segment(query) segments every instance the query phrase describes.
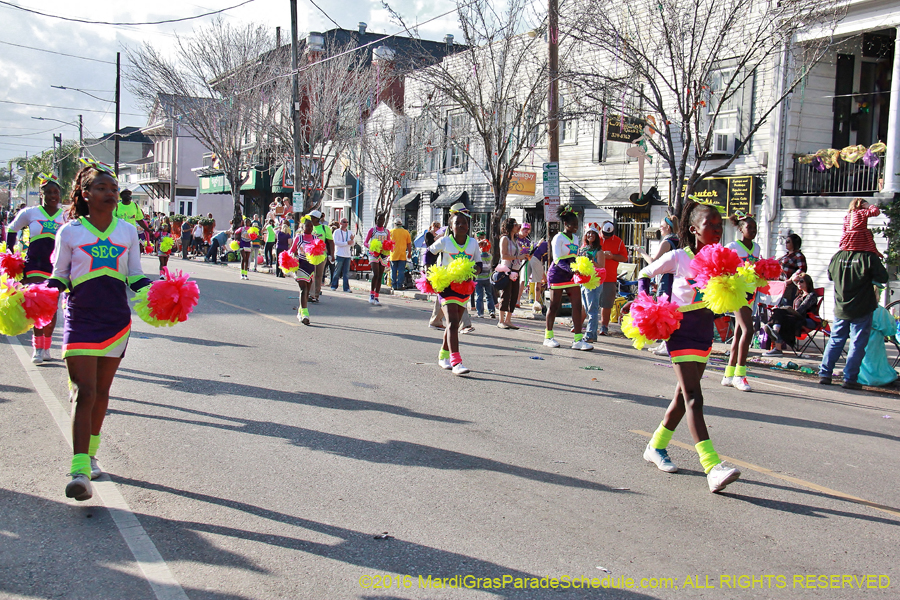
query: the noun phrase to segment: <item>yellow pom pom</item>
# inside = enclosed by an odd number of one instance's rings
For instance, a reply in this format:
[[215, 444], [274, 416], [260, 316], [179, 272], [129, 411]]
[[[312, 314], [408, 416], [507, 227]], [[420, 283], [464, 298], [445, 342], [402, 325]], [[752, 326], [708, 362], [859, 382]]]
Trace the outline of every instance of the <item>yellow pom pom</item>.
[[711, 278], [703, 290], [703, 299], [707, 304], [708, 308], [717, 314], [724, 314], [736, 311], [747, 304], [746, 295], [756, 289], [755, 285], [751, 286], [743, 276], [737, 275], [722, 275]]
[[452, 279], [447, 267], [439, 266], [432, 266], [428, 271], [427, 278], [435, 291], [439, 293], [443, 291], [452, 283]]
[[461, 257], [453, 260], [446, 268], [452, 282], [461, 283], [473, 279], [475, 275], [475, 262], [466, 258]]
[[574, 271], [585, 276], [592, 276], [595, 272], [595, 267], [592, 261], [587, 256], [577, 256], [572, 267]]
[[650, 340], [640, 333], [638, 329], [633, 323], [630, 315], [625, 315], [621, 324], [621, 330], [627, 338], [633, 340], [633, 345], [636, 349], [641, 350], [648, 344], [652, 342], [652, 340]]
[[377, 239], [378, 238], [373, 238], [369, 244], [369, 249], [372, 254], [377, 255], [381, 254], [383, 244], [382, 244], [381, 240]]
[[745, 264], [737, 269], [737, 276], [739, 276], [745, 281], [748, 292], [746, 293], [753, 293], [756, 288], [763, 287], [768, 284], [768, 281], [758, 276], [753, 265], [749, 263], [743, 263]]
[[232, 241], [229, 246], [230, 246], [231, 250], [235, 251], [239, 250], [240, 246], [239, 242], [235, 241]]

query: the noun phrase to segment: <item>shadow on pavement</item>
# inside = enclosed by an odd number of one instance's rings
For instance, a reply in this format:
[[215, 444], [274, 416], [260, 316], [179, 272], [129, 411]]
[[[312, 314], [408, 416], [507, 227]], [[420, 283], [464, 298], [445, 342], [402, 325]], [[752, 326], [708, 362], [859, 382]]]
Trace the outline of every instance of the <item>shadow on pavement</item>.
[[[750, 480], [741, 480], [743, 484], [756, 485], [774, 489], [778, 489], [795, 493], [805, 494], [837, 501], [850, 503], [856, 505], [868, 506], [885, 510], [893, 511], [900, 514], [900, 508], [898, 508], [867, 501], [858, 501], [827, 493], [800, 487], [792, 487], [766, 482]], [[900, 525], [900, 518], [894, 521], [884, 521], [888, 524]], [[859, 518], [863, 518], [861, 514]]]
[[169, 341], [193, 345], [212, 347], [219, 347], [224, 346], [238, 348], [250, 348], [256, 346], [251, 346], [216, 340], [209, 340], [198, 338], [180, 336], [154, 333], [145, 331], [133, 331], [131, 337], [134, 338], [160, 338]]
[[720, 495], [763, 508], [771, 509], [797, 515], [821, 518], [827, 518], [831, 516], [843, 517], [862, 520], [887, 525], [900, 526], [900, 520], [881, 517], [806, 505], [790, 502], [746, 496], [727, 492], [720, 492]]
[[[249, 531], [217, 524], [170, 520], [166, 520], [167, 527], [194, 535], [198, 532], [237, 538], [299, 551], [369, 569], [374, 573], [394, 573], [418, 577], [446, 578], [471, 574], [477, 577], [498, 578], [508, 575], [517, 578], [533, 579], [546, 576], [517, 570], [492, 562], [396, 538], [381, 540], [372, 539], [375, 532], [363, 532], [307, 519], [267, 509], [243, 502], [188, 491], [150, 482], [114, 477], [116, 483], [137, 488], [172, 494], [185, 498], [228, 508], [285, 525], [302, 528], [342, 540], [336, 543], [319, 543], [288, 536]], [[586, 590], [575, 590], [572, 595], [560, 590], [537, 590], [483, 589], [483, 593], [492, 593], [503, 598], [586, 597]], [[628, 599], [650, 597], [625, 590], [614, 590], [609, 597]], [[590, 595], [602, 597], [603, 590], [591, 590]]]
[[[169, 375], [159, 375], [133, 369], [120, 368], [116, 377], [165, 387], [174, 391], [184, 392], [189, 389], [191, 393], [213, 396], [224, 393], [241, 397], [292, 403], [322, 408], [350, 411], [375, 411], [407, 417], [452, 424], [468, 424], [468, 421], [423, 413], [395, 405], [328, 395], [303, 392], [289, 392], [249, 385], [229, 382]], [[160, 404], [161, 407], [170, 408], [170, 406]], [[138, 377], [142, 375], [155, 378]]]
[[107, 413], [172, 422], [178, 422], [198, 426], [217, 428], [235, 432], [283, 439], [297, 446], [348, 458], [372, 463], [451, 470], [480, 470], [499, 473], [550, 484], [597, 491], [631, 494], [637, 493], [629, 490], [617, 490], [603, 484], [574, 477], [508, 464], [490, 459], [414, 443], [392, 440], [382, 443], [276, 423], [222, 415], [196, 410], [141, 401], [118, 398], [119, 401], [166, 408], [202, 417], [233, 421], [235, 425], [226, 425], [207, 421], [138, 413], [111, 408]]

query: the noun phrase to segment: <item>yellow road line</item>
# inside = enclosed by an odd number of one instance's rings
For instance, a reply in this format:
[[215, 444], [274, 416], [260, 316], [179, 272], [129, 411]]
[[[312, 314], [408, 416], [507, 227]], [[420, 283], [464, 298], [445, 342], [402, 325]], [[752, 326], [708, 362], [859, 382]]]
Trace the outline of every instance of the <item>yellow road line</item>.
[[[748, 469], [819, 492], [873, 508], [880, 511], [896, 516], [900, 516], [900, 510], [873, 502], [797, 478], [775, 472], [770, 469], [749, 463], [723, 455], [719, 455], [722, 459], [741, 467]], [[673, 440], [669, 443], [686, 450], [696, 451], [695, 447]], [[651, 439], [653, 434], [640, 430], [630, 430], [631, 432]]]
[[247, 312], [261, 316], [265, 318], [273, 320], [290, 326], [299, 327], [299, 323], [284, 320], [280, 318], [265, 314], [255, 310], [243, 307], [220, 300], [216, 299], [215, 301], [228, 306]]

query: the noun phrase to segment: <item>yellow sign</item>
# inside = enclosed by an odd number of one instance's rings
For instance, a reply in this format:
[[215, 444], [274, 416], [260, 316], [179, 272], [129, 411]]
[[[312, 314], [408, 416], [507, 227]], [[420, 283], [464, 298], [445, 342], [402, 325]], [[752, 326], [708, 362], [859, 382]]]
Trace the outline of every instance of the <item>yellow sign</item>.
[[534, 196], [536, 193], [536, 173], [532, 172], [518, 171], [513, 171], [513, 175], [509, 186], [508, 195], [517, 195]]

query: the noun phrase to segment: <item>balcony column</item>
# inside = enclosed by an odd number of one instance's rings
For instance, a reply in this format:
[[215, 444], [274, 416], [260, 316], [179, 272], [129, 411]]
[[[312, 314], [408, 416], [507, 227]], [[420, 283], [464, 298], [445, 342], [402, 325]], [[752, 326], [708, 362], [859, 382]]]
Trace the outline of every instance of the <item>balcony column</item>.
[[885, 142], [887, 146], [885, 161], [884, 186], [881, 191], [887, 195], [900, 194], [900, 25], [896, 30], [895, 46], [893, 60], [889, 110], [888, 133]]

